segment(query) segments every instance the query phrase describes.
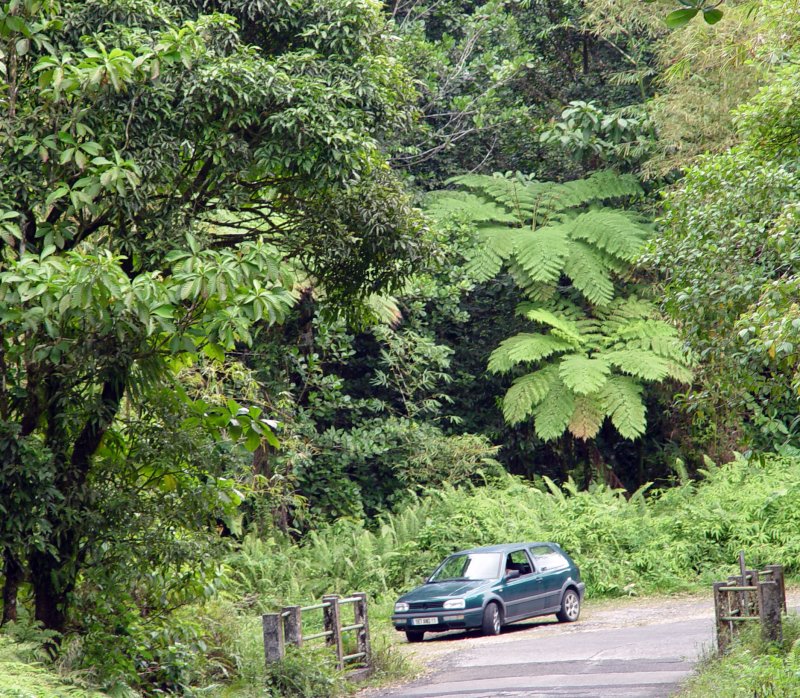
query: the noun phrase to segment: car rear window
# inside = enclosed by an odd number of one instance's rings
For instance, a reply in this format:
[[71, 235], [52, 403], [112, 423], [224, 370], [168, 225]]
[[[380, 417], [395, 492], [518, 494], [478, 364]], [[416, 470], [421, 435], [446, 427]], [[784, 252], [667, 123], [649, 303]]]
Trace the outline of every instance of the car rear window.
[[533, 546], [530, 551], [534, 559], [537, 571], [540, 572], [559, 570], [569, 567], [569, 562], [562, 554], [545, 545]]

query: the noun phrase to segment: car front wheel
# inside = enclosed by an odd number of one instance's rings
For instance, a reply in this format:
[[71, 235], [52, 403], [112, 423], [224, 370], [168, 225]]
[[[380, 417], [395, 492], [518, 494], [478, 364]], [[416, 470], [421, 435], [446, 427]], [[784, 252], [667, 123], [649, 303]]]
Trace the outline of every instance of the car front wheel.
[[405, 632], [408, 642], [413, 643], [421, 642], [424, 637], [424, 631], [410, 631], [408, 630]]
[[562, 599], [561, 610], [556, 614], [559, 622], [572, 622], [577, 621], [580, 614], [580, 598], [578, 594], [574, 589], [571, 588], [566, 590]]
[[496, 603], [489, 603], [484, 609], [481, 629], [484, 635], [491, 636], [499, 635], [501, 630], [502, 624], [501, 611]]

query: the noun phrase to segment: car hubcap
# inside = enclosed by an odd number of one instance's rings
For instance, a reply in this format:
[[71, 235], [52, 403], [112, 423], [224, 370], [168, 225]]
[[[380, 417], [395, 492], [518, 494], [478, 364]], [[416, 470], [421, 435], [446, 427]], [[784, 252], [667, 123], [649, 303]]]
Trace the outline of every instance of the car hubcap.
[[500, 630], [500, 619], [498, 611], [495, 606], [493, 613], [493, 627], [495, 634], [499, 634]]
[[577, 596], [573, 593], [571, 593], [566, 595], [565, 602], [565, 607], [566, 615], [571, 619], [576, 618], [579, 610], [579, 604]]

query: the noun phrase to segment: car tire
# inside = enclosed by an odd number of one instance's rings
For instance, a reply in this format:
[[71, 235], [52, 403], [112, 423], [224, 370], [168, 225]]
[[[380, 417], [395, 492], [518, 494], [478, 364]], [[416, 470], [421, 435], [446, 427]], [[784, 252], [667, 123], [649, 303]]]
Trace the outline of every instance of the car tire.
[[561, 622], [574, 622], [578, 620], [580, 614], [581, 606], [580, 597], [574, 588], [568, 588], [564, 593], [562, 599], [561, 610], [556, 613], [557, 619]]
[[408, 643], [415, 643], [422, 642], [424, 637], [425, 631], [413, 631], [407, 630], [405, 632]]
[[490, 636], [495, 636], [500, 634], [502, 623], [502, 613], [497, 603], [491, 602], [484, 608], [481, 628], [483, 635]]

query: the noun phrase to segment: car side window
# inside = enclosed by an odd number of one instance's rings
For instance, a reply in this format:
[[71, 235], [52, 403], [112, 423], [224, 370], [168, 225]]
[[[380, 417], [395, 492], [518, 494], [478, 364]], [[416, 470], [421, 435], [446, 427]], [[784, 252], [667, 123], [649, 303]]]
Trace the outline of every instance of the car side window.
[[533, 570], [530, 560], [524, 550], [519, 550], [508, 554], [506, 561], [506, 572], [513, 570], [519, 571], [520, 576], [530, 574]]
[[568, 568], [569, 564], [565, 556], [546, 545], [534, 546], [530, 549], [537, 572], [543, 572], [559, 570]]

